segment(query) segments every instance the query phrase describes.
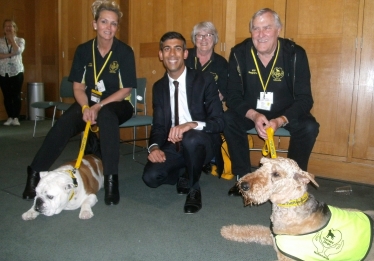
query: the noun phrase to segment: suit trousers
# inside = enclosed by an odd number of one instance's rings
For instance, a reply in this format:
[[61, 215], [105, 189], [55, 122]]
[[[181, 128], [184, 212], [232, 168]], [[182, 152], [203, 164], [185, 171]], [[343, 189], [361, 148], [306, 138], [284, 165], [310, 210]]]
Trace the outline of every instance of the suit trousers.
[[[97, 122], [99, 129], [100, 141], [100, 145], [103, 165], [104, 175], [113, 175], [118, 174], [119, 152], [120, 141], [119, 132], [119, 125], [131, 118], [133, 113], [133, 108], [129, 101], [122, 101], [109, 103], [102, 107], [98, 113]], [[60, 155], [67, 144], [70, 138], [84, 131], [86, 124], [83, 120], [82, 109], [78, 103], [73, 103], [67, 111], [65, 111], [50, 130], [30, 165], [33, 170], [39, 172], [48, 170]], [[79, 149], [78, 147], [76, 156], [72, 154], [72, 159], [78, 156]]]
[[[251, 129], [255, 126], [253, 121], [245, 117], [241, 116], [233, 110], [228, 109], [224, 114], [225, 126], [224, 131], [224, 135], [227, 142], [230, 157], [232, 165], [232, 173], [240, 178], [246, 174], [251, 172], [250, 154], [249, 149], [248, 139], [246, 131]], [[301, 169], [306, 171], [307, 169], [309, 158], [319, 132], [319, 125], [311, 114], [309, 114], [295, 121], [291, 122], [284, 127], [286, 129], [290, 132], [290, 140], [287, 157], [296, 161]]]
[[214, 145], [213, 135], [197, 130], [189, 130], [183, 134], [183, 139], [180, 143], [180, 150], [176, 151], [176, 145], [170, 142], [166, 142], [160, 149], [165, 153], [166, 161], [162, 163], [153, 163], [149, 161], [146, 163], [143, 174], [143, 180], [147, 186], [155, 188], [163, 184], [175, 185], [178, 180], [182, 171], [186, 168], [191, 188], [199, 189], [199, 180], [202, 170], [203, 165], [208, 164], [214, 156], [218, 147]]

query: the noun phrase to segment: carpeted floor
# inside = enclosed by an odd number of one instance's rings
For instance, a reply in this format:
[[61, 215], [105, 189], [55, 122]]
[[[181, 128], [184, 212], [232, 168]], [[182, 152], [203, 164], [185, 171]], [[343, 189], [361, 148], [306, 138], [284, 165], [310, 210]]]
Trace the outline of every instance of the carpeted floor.
[[[103, 201], [104, 191], [99, 191], [98, 196], [99, 202], [93, 207], [94, 217], [88, 221], [78, 219], [79, 210], [65, 211], [52, 217], [40, 216], [34, 221], [23, 221], [21, 215], [32, 206], [32, 202], [23, 200], [21, 196], [26, 181], [26, 170], [44, 138], [32, 138], [33, 121], [22, 121], [20, 127], [0, 125], [0, 158], [1, 162], [0, 179], [0, 260], [12, 261], [17, 260], [39, 261], [82, 260], [171, 261], [178, 260], [189, 261], [202, 260], [229, 261], [250, 260], [275, 260], [276, 256], [272, 247], [253, 244], [247, 244], [228, 241], [221, 237], [220, 230], [222, 226], [232, 224], [258, 224], [269, 225], [269, 217], [271, 210], [271, 203], [266, 203], [260, 206], [244, 207], [241, 198], [228, 197], [227, 192], [234, 182], [203, 174], [201, 180], [203, 207], [196, 215], [187, 215], [183, 213], [185, 197], [177, 195], [175, 186], [162, 186], [156, 189], [149, 188], [140, 180], [147, 154], [141, 147], [136, 155], [137, 162], [132, 160], [132, 147], [125, 144], [121, 145], [120, 169], [120, 186], [121, 200], [118, 206], [106, 206]], [[319, 200], [341, 207], [358, 208], [363, 210], [374, 209], [374, 187], [317, 178], [320, 188], [309, 187], [309, 192], [315, 195]], [[72, 139], [53, 167], [54, 168], [67, 161], [77, 158], [79, 146], [79, 136]], [[353, 190], [352, 195], [342, 195], [334, 192], [335, 187], [351, 185]], [[50, 122], [41, 120], [38, 124], [38, 135], [44, 135], [50, 127]]]

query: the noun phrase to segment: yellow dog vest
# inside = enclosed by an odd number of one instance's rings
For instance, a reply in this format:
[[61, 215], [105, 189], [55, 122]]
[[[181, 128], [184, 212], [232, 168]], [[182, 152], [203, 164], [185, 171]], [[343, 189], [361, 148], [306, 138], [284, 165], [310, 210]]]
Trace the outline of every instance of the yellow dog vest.
[[348, 211], [330, 206], [328, 206], [331, 212], [331, 217], [329, 221], [324, 227], [317, 231], [311, 233], [300, 235], [278, 235], [274, 234], [276, 244], [281, 253], [296, 260], [305, 260], [309, 261], [326, 260], [340, 260], [344, 261], [351, 260], [362, 260], [370, 250], [372, 239], [372, 227], [371, 220], [367, 215], [362, 212], [354, 211]]

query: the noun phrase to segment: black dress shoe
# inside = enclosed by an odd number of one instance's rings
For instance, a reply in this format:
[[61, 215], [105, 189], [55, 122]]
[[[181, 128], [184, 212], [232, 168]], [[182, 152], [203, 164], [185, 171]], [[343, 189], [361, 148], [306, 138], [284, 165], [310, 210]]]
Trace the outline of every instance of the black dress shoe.
[[29, 165], [27, 168], [27, 174], [28, 172], [26, 186], [23, 193], [23, 199], [30, 200], [34, 199], [36, 195], [36, 193], [35, 189], [40, 179], [40, 177], [39, 172], [34, 171]]
[[239, 190], [238, 183], [234, 183], [236, 184], [231, 188], [230, 189], [228, 193], [229, 196], [240, 196], [242, 195]]
[[201, 193], [200, 188], [199, 190], [193, 189], [191, 189], [188, 194], [186, 200], [184, 207], [184, 212], [187, 214], [192, 214], [196, 213], [202, 208]]
[[180, 195], [188, 194], [189, 190], [190, 190], [190, 186], [189, 181], [188, 179], [184, 177], [180, 177], [177, 183], [177, 193]]
[[120, 197], [118, 186], [118, 175], [104, 175], [104, 182], [105, 196], [104, 200], [106, 205], [116, 205], [119, 203]]

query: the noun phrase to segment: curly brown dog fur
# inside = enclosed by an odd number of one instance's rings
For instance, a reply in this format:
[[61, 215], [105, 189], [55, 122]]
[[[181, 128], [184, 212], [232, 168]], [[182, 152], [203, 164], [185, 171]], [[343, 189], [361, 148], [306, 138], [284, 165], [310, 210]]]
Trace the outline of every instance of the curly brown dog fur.
[[[239, 188], [243, 196], [245, 205], [261, 204], [269, 200], [272, 202], [272, 213], [270, 219], [273, 226], [273, 232], [276, 234], [297, 235], [309, 233], [324, 227], [331, 217], [331, 212], [324, 209], [325, 204], [318, 202], [313, 195], [309, 194], [307, 199], [303, 204], [291, 207], [279, 206], [295, 199], [300, 199], [307, 191], [307, 185], [310, 181], [318, 187], [313, 175], [301, 170], [294, 160], [279, 157], [275, 159], [261, 158], [262, 167], [252, 173], [246, 175], [238, 181]], [[248, 243], [253, 242], [265, 245], [273, 245], [277, 253], [278, 260], [293, 260], [279, 252], [274, 242], [274, 239], [269, 227], [258, 225], [249, 225], [245, 226], [232, 225], [222, 227], [220, 235], [229, 240]], [[374, 246], [372, 246], [371, 251], [367, 256], [365, 260], [374, 260]], [[374, 211], [366, 211], [373, 219]]]

